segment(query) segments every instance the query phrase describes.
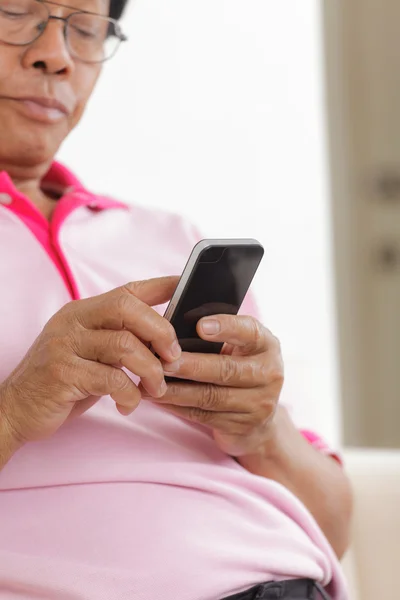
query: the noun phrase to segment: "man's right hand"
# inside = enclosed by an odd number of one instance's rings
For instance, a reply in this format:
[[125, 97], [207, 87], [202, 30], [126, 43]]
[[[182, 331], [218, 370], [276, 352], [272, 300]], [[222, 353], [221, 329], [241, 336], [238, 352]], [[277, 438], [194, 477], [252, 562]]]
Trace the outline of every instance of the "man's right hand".
[[179, 359], [181, 352], [173, 327], [150, 306], [162, 304], [170, 299], [178, 283], [178, 277], [169, 277], [132, 283], [99, 296], [69, 303], [51, 318], [22, 361], [0, 387], [0, 421], [2, 431], [7, 432], [7, 439], [13, 438], [13, 447], [19, 447], [27, 442], [41, 440], [54, 434], [69, 418], [80, 415], [90, 408], [102, 395], [111, 395], [121, 415], [129, 415], [136, 409], [141, 399], [141, 395], [137, 387], [122, 369], [124, 367], [141, 378], [141, 383], [152, 397], [162, 397], [166, 390], [162, 364], [149, 349], [150, 344], [161, 358], [168, 362]]

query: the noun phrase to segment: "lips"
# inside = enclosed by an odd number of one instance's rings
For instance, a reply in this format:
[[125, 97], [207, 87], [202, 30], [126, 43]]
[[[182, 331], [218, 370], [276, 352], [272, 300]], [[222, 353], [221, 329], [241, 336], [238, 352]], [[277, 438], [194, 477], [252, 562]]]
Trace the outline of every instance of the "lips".
[[70, 110], [68, 110], [67, 106], [61, 102], [55, 99], [44, 97], [27, 97], [23, 98], [18, 98], [22, 102], [26, 102], [36, 104], [40, 107], [47, 109], [53, 109], [65, 114], [69, 114]]
[[25, 115], [32, 120], [38, 121], [49, 124], [54, 124], [64, 119], [72, 113], [73, 108], [56, 99], [48, 97], [19, 97], [15, 98], [8, 98], [13, 102], [23, 111]]

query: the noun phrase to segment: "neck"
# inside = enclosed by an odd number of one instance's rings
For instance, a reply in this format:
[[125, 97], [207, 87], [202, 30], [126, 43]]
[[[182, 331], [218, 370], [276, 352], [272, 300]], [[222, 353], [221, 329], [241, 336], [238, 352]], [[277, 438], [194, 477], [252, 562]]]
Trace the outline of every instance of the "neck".
[[26, 168], [13, 165], [5, 165], [0, 162], [0, 171], [6, 171], [12, 180], [16, 188], [23, 194], [31, 200], [31, 201], [44, 216], [48, 220], [50, 220], [55, 208], [56, 200], [60, 196], [48, 190], [44, 190], [42, 186], [42, 180], [51, 165], [49, 164]]
[[27, 181], [14, 181], [14, 184], [19, 191], [31, 200], [38, 210], [43, 214], [46, 219], [50, 221], [56, 205], [56, 201], [58, 200], [59, 196], [49, 191], [44, 191], [41, 186], [41, 182], [37, 180]]

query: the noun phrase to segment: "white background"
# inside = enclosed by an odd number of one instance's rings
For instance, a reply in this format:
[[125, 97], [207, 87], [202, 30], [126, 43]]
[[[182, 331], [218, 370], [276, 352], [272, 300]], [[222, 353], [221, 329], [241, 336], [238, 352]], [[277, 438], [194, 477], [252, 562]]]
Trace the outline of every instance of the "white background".
[[285, 400], [296, 407], [299, 424], [314, 427], [335, 444], [339, 442], [338, 376], [330, 217], [328, 187], [319, 2], [315, 0], [135, 0], [122, 24], [131, 39], [107, 66], [82, 124], [64, 146], [59, 156], [94, 190], [132, 202], [183, 213], [200, 228], [206, 237], [256, 237], [265, 245], [266, 257], [253, 287], [266, 325], [281, 339], [286, 365]]

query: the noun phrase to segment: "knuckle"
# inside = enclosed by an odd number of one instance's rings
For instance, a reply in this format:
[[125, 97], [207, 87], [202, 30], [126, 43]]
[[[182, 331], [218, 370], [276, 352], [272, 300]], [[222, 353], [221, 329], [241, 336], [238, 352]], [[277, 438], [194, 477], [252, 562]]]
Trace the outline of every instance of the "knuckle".
[[46, 348], [50, 355], [54, 353], [54, 352], [58, 351], [63, 344], [63, 337], [54, 333], [44, 333], [41, 337], [41, 347]]
[[108, 390], [123, 390], [127, 388], [129, 383], [125, 374], [121, 369], [115, 368], [111, 368], [113, 369], [108, 370], [105, 376], [105, 384]]
[[150, 323], [152, 332], [151, 335], [151, 343], [161, 343], [166, 346], [170, 347], [175, 340], [177, 339], [175, 331], [172, 325], [167, 321], [154, 312], [153, 321]]
[[258, 424], [263, 417], [264, 409], [264, 397], [259, 393], [257, 394], [251, 394], [248, 400], [247, 407], [247, 412], [240, 415], [240, 421], [245, 425], [251, 428]]
[[267, 423], [275, 413], [276, 407], [276, 401], [270, 398], [263, 398], [260, 403], [258, 411], [254, 412], [255, 423], [263, 425], [266, 421]]
[[153, 360], [149, 366], [149, 372], [148, 377], [155, 381], [160, 381], [164, 379], [164, 372], [161, 363], [156, 359]]
[[43, 329], [43, 335], [46, 336], [51, 337], [57, 334], [60, 329], [60, 325], [64, 320], [63, 311], [65, 308], [64, 306], [60, 311], [53, 315], [47, 322]]
[[265, 385], [269, 382], [271, 369], [270, 370], [270, 365], [265, 361], [264, 360], [260, 366], [259, 364], [258, 371], [258, 378], [260, 379], [261, 383]]
[[248, 428], [248, 432], [254, 431], [254, 429], [261, 426], [265, 421], [269, 419], [270, 411], [268, 408], [268, 412], [263, 411], [265, 410], [259, 409], [259, 410], [252, 413], [251, 414], [249, 419], [246, 424]]
[[189, 418], [195, 421], [201, 421], [202, 423], [206, 423], [211, 421], [213, 417], [212, 413], [202, 409], [199, 407], [192, 407], [189, 411]]
[[69, 327], [66, 331], [64, 339], [62, 341], [60, 340], [61, 343], [59, 347], [63, 347], [74, 354], [79, 356], [81, 352], [81, 346], [82, 340], [80, 331], [73, 327]]
[[221, 356], [220, 375], [219, 373], [221, 383], [227, 385], [233, 381], [239, 380], [243, 379], [244, 375], [243, 371], [238, 363], [229, 356]]
[[129, 296], [133, 296], [135, 297], [139, 295], [141, 291], [144, 287], [146, 283], [145, 281], [136, 281], [134, 282], [129, 282], [123, 286], [122, 287], [121, 289], [123, 293], [124, 293], [128, 292]]
[[60, 359], [65, 348], [65, 341], [63, 337], [54, 335], [47, 336], [45, 335], [37, 345], [35, 355], [39, 367], [54, 367]]
[[256, 387], [260, 385], [263, 385], [266, 380], [266, 376], [264, 372], [264, 365], [259, 363], [258, 361], [248, 360], [245, 365], [245, 369], [246, 381], [250, 382], [251, 387]]
[[269, 384], [270, 385], [274, 385], [279, 387], [283, 386], [284, 382], [284, 372], [282, 367], [280, 366], [276, 366], [269, 370], [268, 380]]
[[63, 361], [57, 360], [53, 360], [48, 365], [48, 371], [50, 375], [52, 380], [65, 384], [72, 384], [75, 378], [73, 372], [73, 370], [70, 365]]
[[168, 393], [169, 397], [178, 397], [180, 394], [180, 389], [179, 385], [173, 383], [169, 383], [168, 386]]
[[129, 391], [129, 397], [125, 400], [124, 404], [132, 408], [136, 408], [140, 402], [141, 400], [141, 395], [137, 387], [136, 386], [132, 386], [132, 387]]
[[83, 301], [76, 300], [69, 302], [65, 305], [49, 320], [49, 324], [51, 328], [58, 329], [63, 326], [67, 326], [69, 331], [69, 328], [74, 327], [80, 323], [79, 316], [81, 312], [77, 309], [82, 306]]
[[194, 357], [193, 358], [193, 359], [190, 366], [191, 372], [191, 377], [195, 380], [201, 380], [201, 379], [203, 372], [202, 361]]
[[124, 287], [122, 293], [119, 294], [112, 300], [114, 312], [121, 318], [131, 309], [135, 302], [134, 297], [126, 292]]
[[134, 351], [134, 341], [131, 333], [127, 330], [123, 330], [112, 336], [113, 344], [114, 342], [116, 352], [121, 355], [125, 355]]
[[56, 322], [62, 317], [64, 318], [70, 315], [74, 310], [76, 305], [76, 301], [71, 301], [69, 302], [68, 302], [63, 306], [50, 318], [49, 323], [53, 323]]
[[208, 410], [212, 410], [216, 409], [219, 405], [221, 400], [221, 390], [217, 386], [210, 384], [206, 384], [203, 388], [203, 394], [202, 399], [203, 409]]
[[261, 346], [263, 342], [265, 335], [265, 331], [263, 325], [256, 319], [252, 319], [252, 329], [253, 339], [254, 341], [257, 346]]
[[176, 335], [175, 330], [171, 323], [162, 317], [159, 323], [159, 330], [161, 335], [165, 337], [168, 341], [168, 342], [172, 342], [176, 339]]
[[243, 422], [252, 427], [256, 427], [263, 423], [274, 413], [276, 404], [276, 396], [266, 393], [265, 389], [260, 387], [256, 390], [255, 390], [249, 395], [247, 405], [247, 410], [245, 414], [240, 415]]

